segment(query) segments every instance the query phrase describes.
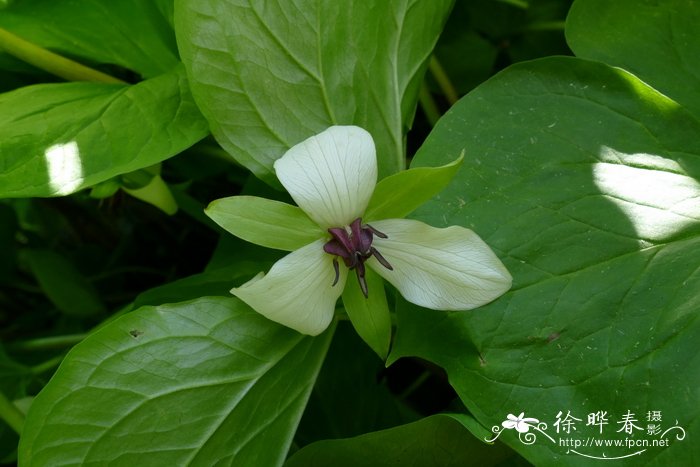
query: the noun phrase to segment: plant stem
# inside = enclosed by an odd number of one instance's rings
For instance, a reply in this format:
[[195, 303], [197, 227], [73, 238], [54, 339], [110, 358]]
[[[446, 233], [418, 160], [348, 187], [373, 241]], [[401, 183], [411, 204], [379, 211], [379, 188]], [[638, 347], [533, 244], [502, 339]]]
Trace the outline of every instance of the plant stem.
[[526, 32], [537, 31], [564, 31], [565, 27], [565, 21], [548, 21], [542, 22], [533, 23], [524, 28], [522, 31]]
[[435, 56], [432, 55], [429, 64], [429, 69], [445, 96], [450, 106], [454, 105], [458, 100], [459, 96], [455, 88], [451, 82], [447, 74], [442, 66]]
[[435, 126], [441, 115], [439, 110], [425, 82], [421, 86], [419, 96], [419, 102], [421, 107], [431, 126]]
[[408, 387], [396, 397], [400, 400], [404, 400], [410, 396], [414, 392], [424, 383], [430, 378], [431, 372], [426, 370], [419, 375]]
[[65, 357], [65, 355], [61, 354], [37, 365], [31, 367], [31, 372], [35, 375], [40, 375], [46, 372], [51, 371], [58, 367]]
[[36, 45], [0, 27], [0, 48], [15, 57], [36, 67], [69, 81], [86, 81], [118, 84], [128, 84], [124, 81], [88, 67]]
[[0, 416], [13, 430], [19, 434], [21, 433], [25, 418], [24, 414], [0, 391]]
[[60, 349], [73, 346], [83, 340], [88, 334], [72, 334], [70, 335], [65, 335], [46, 337], [16, 342], [8, 346], [14, 351], [39, 351], [55, 349]]

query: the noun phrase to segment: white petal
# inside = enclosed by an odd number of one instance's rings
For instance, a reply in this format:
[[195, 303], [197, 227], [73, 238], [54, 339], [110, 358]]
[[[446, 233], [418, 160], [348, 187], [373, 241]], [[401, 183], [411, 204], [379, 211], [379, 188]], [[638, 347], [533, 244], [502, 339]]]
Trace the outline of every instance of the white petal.
[[516, 427], [516, 422], [511, 420], [507, 420], [502, 422], [502, 426], [507, 429], [512, 429]]
[[527, 423], [517, 422], [515, 426], [516, 430], [521, 433], [526, 433], [528, 432], [530, 427]]
[[303, 334], [318, 335], [326, 329], [333, 318], [336, 301], [343, 291], [347, 275], [347, 268], [341, 265], [339, 282], [334, 286], [332, 285], [335, 275], [332, 263], [333, 257], [323, 251], [324, 240], [318, 240], [291, 253], [275, 263], [267, 275], [259, 276], [237, 288], [233, 288], [230, 292], [245, 302], [254, 309], [269, 319], [294, 329]]
[[301, 209], [323, 228], [336, 227], [348, 225], [364, 213], [375, 186], [377, 178], [377, 166], [375, 146], [371, 135], [363, 129], [355, 126], [333, 126], [319, 134], [309, 138], [293, 147], [273, 164], [278, 178]]
[[371, 222], [371, 226], [387, 235], [388, 239], [374, 238], [373, 245], [393, 268], [392, 272], [379, 264], [373, 257], [367, 262], [375, 271], [395, 286], [408, 301], [427, 308], [445, 310], [462, 310], [475, 308], [490, 302], [504, 293], [511, 287], [512, 279], [509, 273], [496, 255], [473, 231], [457, 226], [439, 229], [415, 220], [402, 219]]

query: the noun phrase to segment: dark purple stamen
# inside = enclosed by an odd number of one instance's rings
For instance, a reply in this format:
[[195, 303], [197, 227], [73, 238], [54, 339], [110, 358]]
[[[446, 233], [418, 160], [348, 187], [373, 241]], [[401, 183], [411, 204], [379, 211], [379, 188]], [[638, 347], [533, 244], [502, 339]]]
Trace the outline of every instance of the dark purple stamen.
[[365, 277], [365, 261], [373, 255], [380, 264], [389, 270], [393, 270], [392, 266], [372, 245], [373, 236], [388, 238], [384, 233], [378, 231], [369, 225], [362, 225], [361, 218], [357, 218], [349, 225], [349, 230], [343, 227], [335, 227], [327, 229], [332, 237], [323, 247], [325, 252], [335, 256], [333, 263], [335, 274], [335, 278], [332, 286], [336, 285], [339, 279], [339, 265], [336, 257], [341, 257], [344, 263], [350, 270], [354, 269], [363, 294], [367, 299], [368, 295], [367, 285]]

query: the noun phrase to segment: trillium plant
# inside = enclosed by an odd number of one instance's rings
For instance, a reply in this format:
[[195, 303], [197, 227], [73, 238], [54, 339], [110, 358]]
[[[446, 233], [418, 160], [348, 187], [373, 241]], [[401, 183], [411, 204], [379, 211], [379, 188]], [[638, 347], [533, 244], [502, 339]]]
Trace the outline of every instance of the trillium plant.
[[[0, 0], [0, 466], [203, 466], [280, 467], [413, 465], [422, 467], [523, 465], [579, 467], [614, 458], [616, 467], [700, 466], [700, 360], [696, 357], [700, 325], [700, 0]], [[584, 441], [595, 437], [612, 443], [603, 450]]]
[[[492, 250], [471, 230], [458, 226], [440, 229], [412, 219], [374, 219], [371, 200], [380, 203], [384, 200], [372, 198], [377, 180], [377, 162], [374, 141], [367, 131], [355, 126], [334, 126], [297, 144], [273, 164], [277, 177], [306, 216], [301, 223], [305, 227], [312, 223], [317, 225], [317, 238], [276, 262], [267, 274], [261, 274], [231, 292], [267, 318], [306, 334], [316, 335], [324, 331], [333, 319], [336, 302], [345, 287], [349, 272], [354, 273], [365, 299], [371, 294], [384, 294], [384, 290], [369, 290], [366, 279], [367, 267], [394, 286], [406, 300], [418, 305], [437, 310], [467, 310], [486, 304], [506, 292], [511, 287], [511, 276]], [[237, 211], [245, 210], [245, 203], [258, 204], [249, 198], [230, 198], [213, 202], [207, 213], [224, 226], [229, 226], [227, 204]], [[260, 223], [260, 212], [250, 217], [238, 217], [232, 233], [247, 229], [245, 223]], [[294, 218], [279, 226], [291, 231], [302, 228]], [[256, 237], [246, 237], [255, 242]]]

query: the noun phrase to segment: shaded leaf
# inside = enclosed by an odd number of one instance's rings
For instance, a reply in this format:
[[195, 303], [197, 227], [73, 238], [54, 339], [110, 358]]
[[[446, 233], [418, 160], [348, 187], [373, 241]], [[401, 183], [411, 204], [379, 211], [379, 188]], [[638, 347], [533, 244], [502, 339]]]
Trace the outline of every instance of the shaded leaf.
[[419, 415], [406, 407], [388, 388], [383, 361], [379, 360], [376, 355], [360, 338], [357, 333], [347, 321], [339, 321], [333, 340], [295, 436], [295, 444], [303, 446], [315, 441], [331, 438], [343, 438], [356, 436], [369, 432], [387, 428], [418, 419]]
[[577, 56], [621, 67], [637, 75], [644, 81], [688, 108], [700, 118], [700, 61], [697, 57], [700, 50], [700, 37], [697, 33], [697, 26], [700, 22], [700, 9], [694, 0], [620, 0], [612, 2], [604, 0], [577, 0], [573, 5], [567, 18], [566, 35], [568, 43]]
[[382, 360], [386, 359], [391, 341], [392, 331], [391, 317], [384, 289], [384, 280], [371, 269], [367, 267], [365, 277], [368, 289], [368, 296], [364, 297], [354, 273], [350, 272], [345, 288], [342, 295], [343, 305], [353, 326], [362, 339], [371, 347]]
[[461, 467], [469, 465], [493, 466], [513, 455], [510, 450], [501, 445], [493, 446], [484, 443], [472, 436], [459, 421], [446, 414], [430, 416], [412, 423], [347, 439], [319, 441], [301, 449], [285, 463], [285, 467], [342, 466], [354, 467], [360, 465], [409, 465], [427, 467]]
[[28, 414], [19, 450], [20, 464], [27, 465], [89, 464], [208, 465], [219, 463], [234, 465], [278, 465], [283, 461], [329, 342], [332, 331], [317, 338], [309, 338], [270, 322], [235, 299], [203, 298], [194, 301], [135, 311], [98, 330], [71, 351], [52, 380], [36, 398]]
[[38, 45], [69, 57], [90, 63], [118, 65], [137, 72], [147, 79], [166, 72], [179, 63], [172, 25], [172, 0], [166, 0], [83, 0], [79, 2], [56, 2], [49, 0], [21, 0], [3, 10], [0, 16], [0, 26]]
[[30, 249], [22, 251], [32, 272], [43, 290], [54, 305], [61, 311], [67, 315], [78, 316], [86, 316], [104, 313], [106, 309], [97, 292], [92, 285], [75, 267], [69, 260], [59, 253], [50, 250], [36, 249]]

